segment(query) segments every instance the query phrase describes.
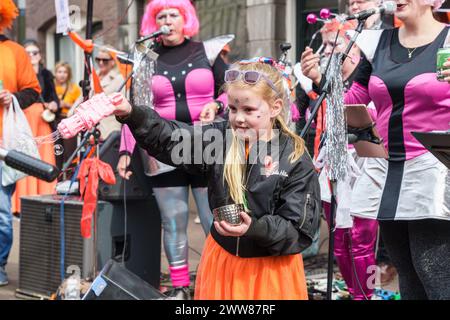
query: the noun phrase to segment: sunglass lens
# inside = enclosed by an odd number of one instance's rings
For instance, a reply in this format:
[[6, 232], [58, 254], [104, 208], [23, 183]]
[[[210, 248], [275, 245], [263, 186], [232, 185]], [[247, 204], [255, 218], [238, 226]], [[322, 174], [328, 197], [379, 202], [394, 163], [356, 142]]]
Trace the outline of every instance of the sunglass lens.
[[260, 75], [258, 72], [254, 71], [247, 71], [244, 75], [244, 80], [246, 83], [253, 84], [257, 83], [259, 81]]
[[227, 70], [225, 74], [225, 81], [228, 82], [236, 81], [238, 79], [240, 72], [237, 70]]

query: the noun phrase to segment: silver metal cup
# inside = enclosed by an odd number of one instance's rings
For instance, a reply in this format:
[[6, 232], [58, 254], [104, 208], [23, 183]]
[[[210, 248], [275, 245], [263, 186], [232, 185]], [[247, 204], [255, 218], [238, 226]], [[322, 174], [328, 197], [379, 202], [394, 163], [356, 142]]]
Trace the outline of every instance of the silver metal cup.
[[240, 225], [243, 221], [241, 216], [240, 213], [241, 212], [245, 211], [244, 206], [243, 204], [230, 204], [232, 205], [228, 205], [213, 209], [213, 215], [215, 220], [220, 222], [221, 221], [225, 221], [232, 225]]

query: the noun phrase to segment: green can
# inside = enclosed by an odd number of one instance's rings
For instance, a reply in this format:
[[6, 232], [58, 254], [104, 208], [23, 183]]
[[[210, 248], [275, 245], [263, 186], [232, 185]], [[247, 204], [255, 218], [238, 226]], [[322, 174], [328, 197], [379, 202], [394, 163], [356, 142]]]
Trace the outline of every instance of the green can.
[[3, 82], [4, 81], [0, 80], [0, 91], [3, 91], [4, 87], [3, 89]]
[[447, 62], [450, 57], [450, 47], [444, 47], [446, 48], [442, 48], [438, 49], [437, 56], [437, 80], [440, 81], [445, 81], [444, 79], [444, 75], [441, 73], [446, 69], [448, 69], [448, 67], [446, 68], [442, 65], [446, 62]]

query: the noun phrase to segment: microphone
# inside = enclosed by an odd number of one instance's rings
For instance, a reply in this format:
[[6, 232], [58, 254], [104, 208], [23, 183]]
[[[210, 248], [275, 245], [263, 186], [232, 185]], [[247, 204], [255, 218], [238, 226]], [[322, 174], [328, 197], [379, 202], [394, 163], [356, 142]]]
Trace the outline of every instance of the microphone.
[[170, 33], [170, 29], [168, 26], [164, 25], [159, 29], [160, 30], [154, 32], [147, 36], [143, 37], [135, 42], [137, 43], [141, 43], [150, 39], [159, 37], [161, 35], [166, 35]]
[[397, 4], [393, 1], [388, 1], [383, 3], [383, 4], [376, 8], [367, 9], [353, 15], [348, 16], [345, 20], [364, 20], [371, 16], [375, 14], [394, 14], [397, 9]]
[[50, 164], [47, 163], [23, 153], [13, 150], [9, 151], [0, 147], [0, 160], [4, 160], [6, 164], [12, 168], [16, 169], [20, 171], [45, 181], [50, 182], [56, 179], [59, 173], [58, 169]]

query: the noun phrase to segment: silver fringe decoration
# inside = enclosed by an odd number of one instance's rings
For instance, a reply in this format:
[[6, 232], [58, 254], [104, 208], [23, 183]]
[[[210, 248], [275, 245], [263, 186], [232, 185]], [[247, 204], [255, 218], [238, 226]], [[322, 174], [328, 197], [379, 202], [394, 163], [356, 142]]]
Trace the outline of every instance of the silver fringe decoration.
[[133, 69], [134, 72], [133, 77], [132, 92], [133, 90], [133, 103], [136, 105], [142, 105], [152, 107], [153, 109], [152, 78], [155, 72], [155, 60], [150, 58], [143, 49], [136, 46], [134, 50], [134, 61], [135, 61]]
[[[133, 104], [135, 105], [146, 106], [152, 109], [154, 108], [153, 101], [152, 82], [152, 78], [155, 72], [156, 60], [156, 56], [154, 60], [151, 54], [147, 54], [151, 52], [145, 47], [141, 45], [136, 45], [134, 49], [134, 54], [133, 56], [134, 60], [132, 90]], [[153, 176], [162, 172], [162, 170], [166, 170], [170, 171], [170, 167], [161, 163], [154, 158], [149, 156], [145, 150], [139, 148], [140, 154], [142, 161], [144, 172], [147, 176]]]
[[333, 181], [343, 180], [347, 173], [347, 153], [348, 149], [347, 126], [345, 117], [344, 100], [344, 88], [342, 76], [342, 67], [340, 62], [342, 58], [343, 53], [333, 55], [330, 66], [327, 78], [330, 82], [328, 90], [329, 94], [327, 98], [326, 119], [326, 158], [325, 166], [328, 178]]

